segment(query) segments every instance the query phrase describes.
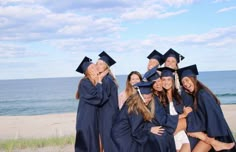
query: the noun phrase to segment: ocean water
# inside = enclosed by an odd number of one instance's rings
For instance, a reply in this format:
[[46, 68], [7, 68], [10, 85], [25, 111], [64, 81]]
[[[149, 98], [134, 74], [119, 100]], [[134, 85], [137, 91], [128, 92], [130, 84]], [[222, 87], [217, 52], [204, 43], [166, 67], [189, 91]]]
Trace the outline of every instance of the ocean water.
[[[51, 78], [15, 80], [0, 80], [0, 116], [5, 115], [39, 115], [44, 114], [57, 113], [76, 112], [78, 105], [78, 101], [74, 98], [80, 78], [78, 77], [72, 77], [70, 78]], [[200, 72], [198, 79], [205, 84], [217, 95], [220, 100], [222, 104], [236, 104], [236, 71], [215, 71], [213, 72]], [[119, 93], [125, 88], [126, 75], [118, 75], [117, 78], [119, 85]]]

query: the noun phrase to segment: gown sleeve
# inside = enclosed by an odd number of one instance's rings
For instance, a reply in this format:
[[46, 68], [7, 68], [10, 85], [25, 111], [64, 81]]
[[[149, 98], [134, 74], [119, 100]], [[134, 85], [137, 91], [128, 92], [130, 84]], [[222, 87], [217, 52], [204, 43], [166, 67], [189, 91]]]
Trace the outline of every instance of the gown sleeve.
[[173, 134], [177, 126], [178, 120], [178, 115], [171, 115], [166, 112], [164, 108], [161, 104], [157, 96], [155, 99], [155, 119], [154, 117], [155, 121], [153, 122], [157, 121], [161, 126], [165, 127], [166, 131], [170, 133], [171, 134]]
[[150, 128], [149, 128], [150, 126], [147, 127], [147, 122], [144, 121], [143, 117], [139, 114], [134, 113], [130, 113], [129, 119], [131, 126], [131, 134], [134, 140], [139, 143], [142, 144], [143, 144], [147, 141], [148, 135], [149, 131], [150, 133]]
[[227, 136], [228, 132], [227, 131], [228, 126], [226, 122], [222, 111], [220, 105], [216, 103], [216, 101], [211, 94], [204, 90], [200, 90], [198, 98], [198, 107], [200, 111], [201, 120], [205, 127], [205, 131], [207, 132], [208, 136], [212, 137], [223, 136]]
[[85, 102], [87, 102], [89, 104], [94, 105], [98, 105], [102, 104], [102, 103], [107, 96], [105, 92], [104, 92], [102, 88], [102, 84], [98, 83], [97, 83], [95, 87], [90, 81], [91, 80], [85, 79], [83, 80], [82, 80], [79, 87], [79, 91], [81, 98], [83, 98]]

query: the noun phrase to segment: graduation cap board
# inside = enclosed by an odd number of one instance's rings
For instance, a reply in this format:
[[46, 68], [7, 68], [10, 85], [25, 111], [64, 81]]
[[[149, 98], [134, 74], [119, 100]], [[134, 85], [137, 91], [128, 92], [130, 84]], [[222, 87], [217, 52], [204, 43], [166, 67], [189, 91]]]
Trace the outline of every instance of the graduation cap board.
[[146, 82], [142, 81], [140, 82], [135, 84], [134, 87], [137, 91], [143, 102], [146, 103], [146, 102], [142, 94], [148, 94], [152, 93], [152, 88], [153, 82]]
[[161, 71], [161, 77], [169, 77], [169, 76], [173, 77], [174, 76], [173, 72], [175, 72], [175, 70], [168, 67], [161, 67], [163, 68], [158, 68], [159, 71]]
[[173, 49], [171, 47], [164, 55], [164, 61], [166, 61], [168, 57], [174, 57], [176, 59], [177, 63], [178, 63], [184, 59], [185, 57], [180, 54]]
[[84, 74], [90, 64], [92, 64], [91, 60], [92, 62], [92, 59], [91, 59], [86, 56], [85, 56], [83, 60], [82, 60], [80, 64], [77, 68], [76, 71], [83, 74], [83, 72]]
[[152, 92], [152, 88], [153, 82], [146, 82], [142, 81], [137, 83], [133, 86], [137, 89], [139, 89], [141, 94], [150, 94]]
[[153, 81], [157, 80], [160, 76], [157, 71], [158, 66], [156, 66], [154, 67], [145, 73], [143, 77], [143, 81]]
[[101, 61], [102, 60], [106, 63], [107, 63], [109, 67], [115, 64], [116, 62], [113, 58], [108, 55], [104, 50], [103, 53], [102, 51], [99, 55]]
[[178, 75], [180, 78], [181, 79], [187, 76], [195, 76], [199, 74], [198, 71], [196, 64], [192, 65], [178, 69], [177, 71]]
[[155, 50], [154, 50], [146, 57], [149, 59], [156, 59], [159, 63], [161, 66], [164, 62], [163, 55], [157, 51]]

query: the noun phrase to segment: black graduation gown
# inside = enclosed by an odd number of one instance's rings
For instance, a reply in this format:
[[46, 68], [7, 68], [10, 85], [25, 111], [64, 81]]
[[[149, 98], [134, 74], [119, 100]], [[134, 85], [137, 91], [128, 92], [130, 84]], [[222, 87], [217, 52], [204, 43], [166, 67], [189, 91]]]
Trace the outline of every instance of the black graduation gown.
[[115, 152], [115, 145], [113, 141], [111, 139], [111, 130], [113, 121], [115, 116], [118, 112], [119, 111], [118, 104], [118, 90], [117, 86], [112, 79], [112, 78], [109, 74], [105, 76], [102, 81], [103, 90], [107, 95], [108, 98], [103, 101], [104, 103], [99, 109], [99, 130], [101, 137], [102, 142], [104, 150], [104, 152]]
[[141, 114], [138, 114], [133, 112], [129, 114], [128, 113], [128, 108], [126, 104], [124, 104], [116, 118], [113, 125], [112, 130], [112, 138], [116, 145], [116, 147], [119, 152], [146, 152], [146, 150], [144, 150], [144, 144], [146, 143], [149, 132], [150, 132], [149, 127], [147, 127], [147, 123], [144, 120]]
[[77, 112], [76, 129], [75, 151], [76, 152], [99, 152], [99, 142], [98, 133], [99, 135], [98, 128], [98, 115], [97, 117], [98, 111], [98, 105], [102, 104], [102, 102], [106, 99], [102, 100], [104, 97], [105, 99], [105, 94], [103, 94], [102, 87], [102, 85], [98, 83], [95, 87], [92, 83], [91, 83], [89, 79], [85, 78], [80, 81], [78, 90], [80, 95], [79, 103]]
[[[198, 93], [197, 96], [198, 102], [196, 111], [194, 111], [190, 121], [188, 125], [188, 131], [191, 132], [201, 131], [206, 133], [209, 137], [212, 137], [220, 141], [230, 143], [235, 141], [228, 125], [224, 117], [221, 107], [216, 102], [212, 95], [202, 88]], [[236, 147], [235, 147], [230, 150], [227, 150], [227, 152], [234, 152], [236, 151]]]
[[[181, 92], [181, 96], [184, 104], [187, 108], [187, 106], [192, 108], [193, 110], [193, 112], [189, 113], [186, 119], [187, 123], [186, 133], [187, 132], [194, 132], [197, 131], [193, 128], [199, 128], [199, 124], [200, 125], [202, 124], [198, 122], [200, 121], [197, 121], [198, 118], [195, 112], [194, 113], [193, 104], [193, 99], [192, 95], [191, 95], [187, 93], [183, 90]], [[193, 150], [196, 145], [199, 141], [199, 139], [189, 136], [188, 136], [190, 144], [191, 150]], [[201, 128], [200, 130], [202, 130]]]
[[161, 126], [165, 129], [164, 133], [160, 136], [155, 134], [150, 133], [148, 139], [147, 143], [145, 145], [145, 150], [148, 151], [171, 152], [176, 151], [175, 143], [173, 134], [176, 128], [178, 121], [178, 116], [174, 116], [167, 114], [164, 108], [161, 104], [158, 97], [156, 96], [154, 97], [155, 101], [155, 116], [152, 122], [153, 125], [151, 126]]

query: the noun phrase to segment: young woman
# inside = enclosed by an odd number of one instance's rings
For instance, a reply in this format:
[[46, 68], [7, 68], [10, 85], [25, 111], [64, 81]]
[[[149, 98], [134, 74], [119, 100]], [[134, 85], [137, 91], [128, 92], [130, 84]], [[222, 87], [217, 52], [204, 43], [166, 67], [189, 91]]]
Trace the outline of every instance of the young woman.
[[126, 83], [126, 87], [125, 90], [120, 93], [119, 96], [118, 101], [119, 99], [119, 109], [122, 109], [120, 108], [124, 105], [123, 104], [127, 99], [127, 98], [133, 94], [135, 90], [133, 87], [133, 85], [141, 81], [142, 79], [142, 75], [137, 71], [132, 71], [132, 73], [131, 71], [127, 77]]
[[193, 110], [192, 114], [189, 117], [188, 124], [188, 128], [187, 130], [189, 135], [193, 137], [197, 137], [196, 135], [200, 133], [201, 135], [201, 141], [198, 142], [192, 151], [209, 151], [213, 147], [215, 151], [224, 150], [228, 152], [236, 152], [235, 142], [234, 138], [231, 132], [225, 119], [222, 111], [220, 106], [220, 102], [210, 89], [205, 86], [204, 84], [197, 80], [198, 71], [196, 65], [190, 65], [192, 66], [185, 67], [178, 70], [178, 74], [180, 78], [185, 91], [194, 98], [187, 104], [192, 106]]
[[178, 121], [178, 116], [173, 116], [169, 115], [166, 113], [164, 108], [160, 102], [161, 101], [163, 97], [163, 93], [162, 82], [160, 78], [160, 76], [157, 71], [157, 67], [155, 67], [150, 70], [144, 74], [144, 79], [148, 81], [149, 82], [153, 82], [152, 90], [153, 90], [155, 106], [155, 112], [154, 117], [152, 121], [152, 124], [156, 126], [162, 126], [165, 130], [162, 135], [157, 135], [151, 134], [149, 135], [147, 144], [145, 145], [145, 149], [148, 151], [156, 151], [156, 149], [160, 149], [159, 152], [171, 152], [176, 151], [175, 145], [174, 138], [173, 134], [176, 128]]
[[157, 51], [155, 50], [154, 50], [146, 57], [149, 59], [147, 67], [147, 70], [153, 69], [152, 68], [157, 66], [158, 67], [162, 65], [164, 61], [163, 60], [163, 55]]
[[[160, 68], [161, 74], [162, 86], [166, 95], [162, 102], [168, 114], [178, 116], [179, 119], [183, 119], [187, 117], [188, 115], [192, 110], [192, 108], [188, 107], [184, 107], [182, 99], [180, 95], [175, 87], [174, 76], [173, 74], [174, 70], [170, 68], [166, 67], [162, 68]], [[191, 150], [189, 140], [187, 135], [184, 130], [177, 131], [177, 129], [174, 134], [175, 145], [176, 147], [177, 152], [190, 152]]]
[[[184, 58], [183, 56], [174, 50], [175, 49], [170, 48], [164, 55], [164, 66], [176, 70], [180, 67], [178, 67], [179, 62], [183, 60]], [[181, 92], [181, 88], [179, 78], [177, 73], [175, 70], [175, 78], [174, 76], [175, 80], [175, 86], [180, 94]]]
[[108, 99], [105, 102], [99, 109], [99, 130], [101, 138], [103, 149], [104, 147], [104, 152], [115, 152], [115, 145], [113, 141], [111, 139], [111, 130], [113, 119], [113, 117], [117, 114], [119, 110], [118, 105], [118, 85], [116, 80], [110, 69], [110, 67], [116, 63], [114, 59], [107, 54], [107, 53], [103, 51], [103, 52], [99, 54], [100, 58], [98, 59], [96, 64], [99, 74], [105, 72], [103, 71], [108, 71], [108, 73], [102, 80], [103, 92], [107, 95]]
[[[152, 82], [140, 82], [136, 84], [135, 83], [136, 90], [137, 89], [136, 93], [129, 97], [124, 104], [116, 118], [114, 124], [112, 128], [112, 138], [115, 142], [117, 146], [117, 150], [120, 152], [143, 152], [147, 151], [144, 146], [146, 144], [148, 136], [151, 133], [160, 135], [163, 131], [163, 129], [159, 126], [152, 127], [149, 125], [152, 120], [154, 116], [154, 102], [153, 95], [151, 89]], [[151, 151], [159, 151], [159, 149], [155, 149]]]
[[103, 93], [103, 90], [101, 82], [102, 78], [108, 73], [101, 73], [98, 77], [98, 72], [95, 64], [92, 63], [90, 58], [86, 57], [84, 57], [84, 58], [76, 70], [76, 71], [85, 75], [80, 81], [79, 83], [78, 90], [76, 94], [76, 99], [80, 99], [77, 112], [76, 127], [75, 151], [76, 152], [99, 152], [99, 143], [98, 120], [97, 113], [98, 111], [98, 106], [103, 104], [103, 100], [104, 102], [106, 97]]

